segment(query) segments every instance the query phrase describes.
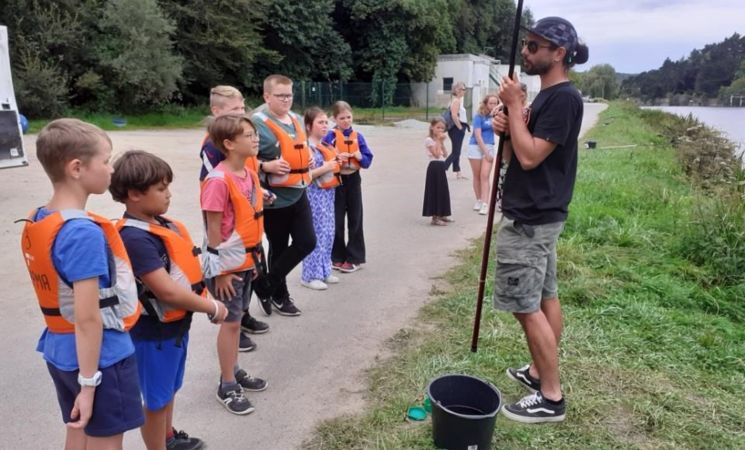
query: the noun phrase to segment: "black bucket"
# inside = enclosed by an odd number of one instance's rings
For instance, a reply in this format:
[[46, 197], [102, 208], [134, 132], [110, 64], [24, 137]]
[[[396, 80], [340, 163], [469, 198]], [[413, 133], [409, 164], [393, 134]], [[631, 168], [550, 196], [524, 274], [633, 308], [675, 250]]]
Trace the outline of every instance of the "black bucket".
[[596, 141], [590, 140], [589, 140], [585, 142], [585, 147], [588, 149], [595, 149], [597, 144]]
[[466, 375], [451, 374], [438, 377], [430, 382], [427, 388], [427, 393], [432, 403], [432, 422], [434, 443], [436, 447], [451, 450], [488, 450], [491, 446], [491, 442], [497, 414], [501, 406], [501, 394], [498, 389], [488, 382], [478, 378]]

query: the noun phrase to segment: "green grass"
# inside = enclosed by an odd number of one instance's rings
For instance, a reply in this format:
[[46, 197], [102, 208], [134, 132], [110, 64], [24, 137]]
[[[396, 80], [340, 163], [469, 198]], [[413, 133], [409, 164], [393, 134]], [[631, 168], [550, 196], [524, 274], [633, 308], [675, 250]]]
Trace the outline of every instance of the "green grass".
[[[124, 130], [170, 128], [198, 128], [204, 126], [204, 120], [209, 112], [208, 106], [186, 108], [173, 106], [160, 111], [133, 115], [126, 115], [110, 113], [91, 113], [76, 111], [71, 111], [66, 117], [74, 117], [94, 124], [105, 130]], [[28, 133], [38, 133], [51, 119], [29, 120], [29, 128]], [[115, 118], [125, 118], [128, 123], [122, 127], [114, 125], [112, 121]]]
[[[109, 113], [93, 113], [78, 111], [71, 111], [65, 117], [74, 117], [94, 124], [107, 131], [118, 130], [152, 129], [163, 128], [199, 128], [204, 126], [204, 120], [209, 112], [208, 106], [190, 107], [168, 106], [161, 111], [139, 114], [128, 115]], [[391, 125], [397, 121], [408, 119], [424, 120], [427, 118], [432, 119], [440, 114], [441, 108], [423, 108], [401, 107], [382, 108], [355, 108], [355, 122], [360, 124], [377, 125]], [[28, 133], [37, 133], [52, 119], [36, 119], [29, 121], [29, 128]], [[127, 124], [122, 127], [113, 124], [113, 118], [126, 118]], [[303, 110], [296, 110], [297, 113], [302, 114]], [[259, 104], [254, 101], [251, 105]]]
[[[681, 250], [698, 207], [717, 200], [695, 189], [680, 168], [674, 148], [632, 106], [613, 102], [587, 137], [602, 146], [638, 144], [630, 149], [582, 151], [576, 189], [569, 219], [558, 247], [560, 287], [566, 325], [560, 351], [563, 388], [569, 403], [567, 421], [558, 425], [526, 426], [498, 417], [493, 448], [612, 449], [745, 449], [745, 325], [745, 284], [712, 284], [717, 270], [690, 258]], [[413, 425], [402, 420], [407, 407], [420, 402], [428, 381], [440, 374], [456, 371], [490, 379], [510, 402], [526, 393], [503, 374], [506, 367], [522, 365], [529, 359], [522, 331], [512, 316], [497, 312], [485, 304], [478, 354], [469, 351], [482, 241], [477, 240], [459, 255], [460, 261], [432, 291], [432, 300], [421, 312], [417, 323], [401, 331], [389, 343], [395, 355], [369, 371], [368, 407], [363, 415], [342, 417], [322, 423], [304, 448], [317, 449], [432, 449], [431, 421]]]

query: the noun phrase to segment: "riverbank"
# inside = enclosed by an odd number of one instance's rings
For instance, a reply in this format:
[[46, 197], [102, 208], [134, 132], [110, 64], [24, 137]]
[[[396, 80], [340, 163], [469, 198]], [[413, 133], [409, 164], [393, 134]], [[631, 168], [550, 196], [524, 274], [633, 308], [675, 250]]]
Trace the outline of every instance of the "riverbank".
[[[745, 280], [735, 272], [745, 259], [742, 233], [745, 214], [716, 216], [716, 207], [733, 190], [719, 186], [703, 191], [685, 174], [669, 137], [637, 108], [614, 102], [586, 138], [598, 141], [598, 147], [633, 145], [637, 147], [582, 151], [576, 189], [570, 216], [558, 248], [560, 289], [566, 322], [561, 351], [563, 385], [569, 407], [566, 423], [553, 426], [524, 426], [499, 417], [493, 442], [497, 448], [741, 448], [745, 433], [745, 398], [740, 387], [745, 383], [745, 304]], [[526, 394], [503, 374], [506, 367], [522, 366], [528, 359], [523, 336], [514, 318], [485, 307], [478, 354], [469, 350], [482, 240], [476, 240], [460, 254], [460, 263], [432, 285], [430, 303], [421, 310], [418, 321], [403, 329], [389, 343], [393, 356], [369, 372], [366, 414], [342, 417], [325, 423], [304, 447], [314, 449], [433, 449], [430, 421], [415, 425], [402, 421], [407, 407], [420, 401], [428, 381], [441, 373], [467, 373], [486, 378], [500, 389], [508, 402]], [[715, 247], [697, 245], [699, 238]], [[487, 293], [491, 292], [491, 279], [487, 279]]]

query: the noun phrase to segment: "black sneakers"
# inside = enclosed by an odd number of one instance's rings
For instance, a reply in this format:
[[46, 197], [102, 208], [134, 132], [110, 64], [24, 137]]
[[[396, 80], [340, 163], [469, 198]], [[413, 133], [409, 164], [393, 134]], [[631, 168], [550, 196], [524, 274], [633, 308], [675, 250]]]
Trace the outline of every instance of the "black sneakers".
[[253, 412], [255, 409], [248, 399], [244, 396], [243, 389], [239, 384], [235, 389], [229, 389], [223, 390], [222, 386], [218, 385], [216, 397], [221, 404], [230, 412], [237, 415], [245, 415]]
[[539, 391], [535, 393], [527, 396], [513, 404], [506, 405], [502, 408], [502, 412], [507, 418], [518, 422], [526, 423], [562, 422], [565, 418], [566, 404], [563, 398], [560, 402], [552, 402], [544, 398], [541, 392]]
[[252, 351], [256, 349], [256, 345], [251, 338], [247, 335], [241, 331], [239, 341], [239, 352], [248, 352]]
[[299, 316], [302, 312], [295, 306], [292, 298], [288, 296], [288, 297], [283, 300], [272, 299], [272, 303], [274, 307], [280, 315], [289, 316]]
[[195, 437], [191, 437], [183, 431], [177, 431], [174, 427], [173, 431], [174, 435], [171, 439], [167, 440], [166, 445], [166, 450], [198, 450], [203, 448], [204, 442], [200, 439]]
[[268, 386], [268, 382], [264, 380], [257, 377], [249, 376], [245, 370], [239, 369], [235, 374], [235, 378], [238, 383], [242, 387], [244, 391], [258, 392], [266, 390]]
[[269, 325], [256, 319], [251, 316], [246, 312], [243, 316], [241, 320], [241, 330], [247, 333], [254, 334], [263, 334], [269, 331]]
[[508, 368], [506, 372], [507, 376], [526, 388], [530, 391], [534, 393], [541, 390], [541, 385], [540, 380], [533, 378], [529, 373], [530, 364], [518, 369]]

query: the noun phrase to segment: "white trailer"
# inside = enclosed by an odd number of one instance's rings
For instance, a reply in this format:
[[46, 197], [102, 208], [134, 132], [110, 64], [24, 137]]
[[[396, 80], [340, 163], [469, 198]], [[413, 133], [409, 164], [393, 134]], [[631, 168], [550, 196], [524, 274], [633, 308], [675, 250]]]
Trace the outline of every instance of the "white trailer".
[[17, 104], [15, 99], [11, 73], [7, 27], [0, 25], [0, 168], [16, 167], [29, 165], [23, 146], [22, 132], [19, 120]]

